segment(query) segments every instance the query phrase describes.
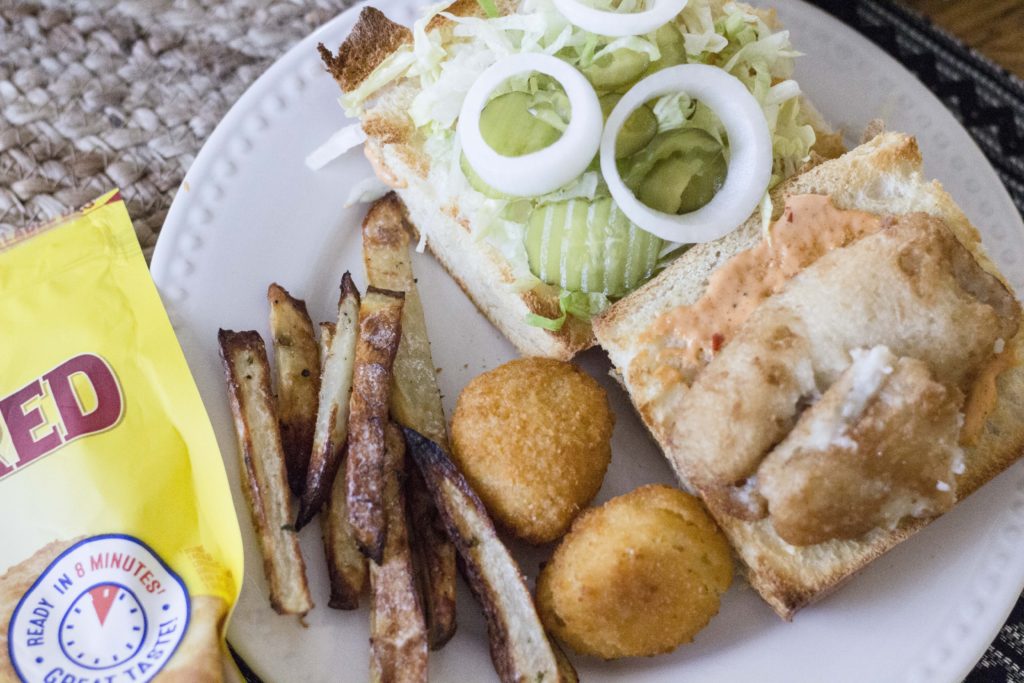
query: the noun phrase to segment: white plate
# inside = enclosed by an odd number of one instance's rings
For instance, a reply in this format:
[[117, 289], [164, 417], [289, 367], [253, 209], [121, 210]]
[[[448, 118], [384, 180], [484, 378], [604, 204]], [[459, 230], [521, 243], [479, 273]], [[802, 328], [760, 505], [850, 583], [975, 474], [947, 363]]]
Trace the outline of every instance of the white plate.
[[[193, 164], [166, 220], [151, 266], [214, 424], [232, 482], [246, 546], [246, 574], [242, 596], [229, 632], [232, 643], [268, 682], [367, 680], [367, 613], [326, 609], [327, 585], [318, 528], [303, 530], [302, 543], [316, 606], [305, 626], [269, 610], [260, 558], [238, 486], [237, 458], [215, 339], [218, 327], [267, 331], [265, 290], [274, 279], [308, 301], [314, 320], [330, 320], [340, 274], [349, 268], [363, 286], [358, 226], [365, 207], [342, 208], [350, 185], [371, 174], [367, 163], [356, 153], [314, 174], [303, 165], [304, 156], [346, 121], [336, 101], [338, 88], [320, 67], [314, 48], [319, 41], [336, 48], [353, 24], [357, 10], [349, 10], [300, 43], [262, 76], [226, 115]], [[694, 643], [663, 657], [609, 663], [574, 657], [583, 680], [671, 681], [958, 681], [982, 655], [1024, 586], [1024, 467], [1017, 465], [921, 533], [876, 562], [840, 591], [785, 624], [740, 580], [725, 596], [720, 613]], [[929, 174], [940, 179], [984, 233], [986, 245], [1020, 292], [1024, 287], [1024, 226], [996, 176], [976, 146], [939, 101], [897, 63], [865, 39], [827, 15], [796, 0], [781, 0], [776, 4], [796, 46], [810, 56], [799, 60], [798, 80], [827, 118], [856, 135], [875, 116], [919, 137]], [[481, 316], [429, 256], [415, 260], [448, 414], [461, 388], [475, 375], [515, 356], [513, 349]], [[607, 362], [600, 351], [586, 353], [581, 363], [607, 386], [617, 417], [613, 461], [598, 502], [647, 482], [672, 482], [670, 471], [634, 416], [622, 391], [605, 378]], [[447, 647], [431, 656], [432, 681], [495, 681], [487, 651], [484, 621], [466, 590], [459, 593], [459, 633]], [[407, 0], [381, 0], [375, 3], [394, 19], [409, 24], [414, 16]], [[517, 555], [531, 579], [545, 553], [516, 547]]]

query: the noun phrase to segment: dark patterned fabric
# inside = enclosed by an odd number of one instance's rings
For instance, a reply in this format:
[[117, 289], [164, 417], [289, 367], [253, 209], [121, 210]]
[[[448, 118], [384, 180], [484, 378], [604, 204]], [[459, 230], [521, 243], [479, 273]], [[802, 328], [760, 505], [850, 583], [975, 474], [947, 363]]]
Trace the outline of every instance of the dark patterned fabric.
[[[1024, 214], [1024, 82], [931, 24], [927, 19], [890, 0], [811, 0], [859, 31], [896, 58], [938, 96], [971, 134], [1000, 176], [1019, 210]], [[1024, 683], [1024, 596], [1018, 602], [996, 639], [966, 679], [966, 683]]]

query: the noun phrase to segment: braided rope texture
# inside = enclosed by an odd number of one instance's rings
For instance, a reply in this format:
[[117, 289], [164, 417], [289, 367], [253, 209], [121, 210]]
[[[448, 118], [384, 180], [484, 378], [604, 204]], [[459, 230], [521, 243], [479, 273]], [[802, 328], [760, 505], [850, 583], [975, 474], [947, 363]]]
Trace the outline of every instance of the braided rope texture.
[[119, 185], [148, 259], [175, 193], [199, 148], [231, 105], [266, 68], [294, 43], [353, 3], [349, 0], [0, 0], [0, 232], [64, 213]]

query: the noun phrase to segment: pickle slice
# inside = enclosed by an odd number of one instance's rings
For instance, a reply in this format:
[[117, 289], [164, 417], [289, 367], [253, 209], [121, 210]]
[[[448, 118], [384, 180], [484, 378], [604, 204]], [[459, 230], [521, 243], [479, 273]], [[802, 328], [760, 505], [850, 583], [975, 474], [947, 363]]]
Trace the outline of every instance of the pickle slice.
[[642, 76], [649, 65], [650, 61], [646, 54], [629, 49], [623, 48], [614, 51], [601, 57], [582, 70], [595, 89], [601, 91], [611, 91], [636, 81]]
[[659, 59], [651, 63], [644, 74], [646, 76], [668, 67], [686, 63], [687, 59], [684, 36], [675, 22], [669, 22], [656, 30], [654, 40], [661, 54]]
[[[658, 132], [658, 121], [652, 110], [646, 104], [637, 109], [627, 118], [619, 132], [616, 142], [616, 159], [621, 159], [633, 155], [648, 145]], [[623, 95], [612, 93], [603, 96], [599, 99], [605, 120]]]
[[535, 99], [529, 92], [513, 91], [499, 96], [487, 103], [480, 115], [480, 131], [484, 141], [498, 153], [505, 156], [514, 157], [531, 153], [547, 147], [559, 139], [561, 133], [558, 129], [534, 115], [532, 111]]
[[589, 293], [602, 293], [612, 297], [620, 297], [639, 286], [654, 274], [662, 246], [662, 240], [632, 224], [609, 197], [592, 200], [574, 199], [541, 206], [533, 211], [528, 222], [524, 240], [531, 270], [539, 279], [567, 290]]
[[692, 128], [671, 131], [657, 135], [646, 147], [622, 163], [624, 182], [642, 202], [659, 211], [674, 214], [688, 213], [703, 206], [712, 199], [724, 182], [727, 166], [723, 148], [711, 135], [702, 130]]

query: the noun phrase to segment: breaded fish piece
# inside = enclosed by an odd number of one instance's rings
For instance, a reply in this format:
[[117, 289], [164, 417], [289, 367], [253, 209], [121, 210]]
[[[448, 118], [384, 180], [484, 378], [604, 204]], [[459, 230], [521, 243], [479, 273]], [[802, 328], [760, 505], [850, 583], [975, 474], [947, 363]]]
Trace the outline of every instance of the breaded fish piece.
[[955, 476], [963, 471], [963, 453], [958, 444], [962, 392], [935, 382], [926, 364], [916, 359], [898, 358], [883, 345], [872, 349], [855, 351], [853, 364], [816, 404], [806, 410], [788, 436], [765, 458], [758, 469], [755, 491], [765, 498], [774, 529], [786, 541], [795, 545], [811, 545], [835, 538], [856, 539], [876, 527], [892, 527], [904, 517], [929, 517], [943, 513], [956, 503]]
[[851, 351], [885, 344], [896, 355], [921, 359], [931, 370], [939, 383], [965, 391], [993, 352], [996, 340], [1013, 338], [1020, 321], [1019, 305], [1001, 282], [983, 270], [940, 220], [919, 213], [895, 219], [888, 228], [826, 255], [795, 277], [780, 293], [761, 304], [737, 336], [698, 377], [684, 399], [672, 435], [674, 463], [702, 493], [722, 503], [734, 516], [757, 520], [763, 513], [744, 487], [770, 449], [788, 433], [803, 410], [828, 389], [851, 364]]

